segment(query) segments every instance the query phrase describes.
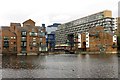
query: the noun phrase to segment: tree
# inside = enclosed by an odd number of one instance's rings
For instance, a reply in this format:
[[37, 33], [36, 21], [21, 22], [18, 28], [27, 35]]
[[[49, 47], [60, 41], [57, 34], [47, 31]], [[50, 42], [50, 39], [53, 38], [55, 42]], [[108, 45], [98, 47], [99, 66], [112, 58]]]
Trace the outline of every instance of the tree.
[[120, 51], [120, 33], [117, 37], [117, 39], [118, 51]]

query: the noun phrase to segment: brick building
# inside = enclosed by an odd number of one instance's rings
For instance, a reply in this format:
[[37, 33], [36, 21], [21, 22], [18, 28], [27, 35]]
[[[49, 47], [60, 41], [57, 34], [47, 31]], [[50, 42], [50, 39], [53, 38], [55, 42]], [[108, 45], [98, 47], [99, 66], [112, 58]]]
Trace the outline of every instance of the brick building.
[[1, 44], [2, 40], [2, 35], [1, 26], [0, 28], [0, 55], [2, 52], [2, 42]]
[[22, 27], [20, 23], [11, 23], [10, 26], [3, 26], [1, 27], [2, 35], [2, 53], [5, 54], [17, 54], [24, 53], [22, 54], [26, 53], [28, 54], [31, 53], [40, 53], [42, 51], [46, 51], [46, 38], [45, 36], [46, 30], [45, 26], [39, 27], [41, 26], [35, 26], [35, 22], [32, 20], [30, 19], [28, 20], [24, 22], [23, 21], [23, 25]]
[[117, 36], [115, 36], [111, 33], [107, 32], [105, 32], [103, 27], [101, 26], [97, 26], [99, 27], [96, 27], [92, 29], [89, 30], [89, 32], [81, 33], [83, 34], [78, 34], [79, 38], [78, 36], [78, 39], [80, 43], [78, 43], [78, 48], [82, 50], [85, 50], [90, 52], [90, 51], [94, 52], [92, 51], [96, 52], [100, 51], [109, 52], [115, 52], [116, 54], [117, 48]]
[[118, 43], [117, 41], [118, 46], [118, 50], [120, 53], [120, 17], [117, 17], [116, 20], [117, 31], [117, 35], [118, 35], [117, 39]]
[[120, 34], [120, 17], [117, 17], [116, 20], [117, 32], [117, 34]]

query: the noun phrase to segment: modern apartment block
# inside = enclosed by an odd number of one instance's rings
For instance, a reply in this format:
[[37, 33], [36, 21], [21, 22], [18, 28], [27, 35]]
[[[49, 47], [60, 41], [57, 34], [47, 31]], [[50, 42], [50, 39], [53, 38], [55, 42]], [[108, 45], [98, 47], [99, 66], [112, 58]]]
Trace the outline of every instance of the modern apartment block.
[[46, 35], [46, 30], [45, 26], [39, 27], [41, 26], [35, 26], [35, 22], [32, 20], [30, 19], [28, 20], [24, 22], [23, 21], [23, 25], [22, 27], [20, 23], [11, 23], [10, 26], [3, 26], [1, 27], [2, 35], [2, 53], [5, 54], [18, 54], [23, 53], [21, 54], [28, 53], [26, 54], [33, 53], [40, 53], [42, 51], [46, 51], [46, 40], [45, 33]]
[[[115, 42], [115, 45], [117, 41], [116, 40], [117, 37], [116, 36], [114, 33], [115, 33], [115, 30], [116, 28], [114, 24], [114, 18], [112, 18], [112, 12], [109, 10], [105, 10], [101, 12], [100, 12], [90, 15], [87, 16], [73, 21], [71, 21], [67, 23], [65, 23], [59, 26], [58, 29], [57, 31], [56, 29], [56, 43], [57, 45], [55, 46], [59, 46], [64, 44], [64, 45], [69, 42], [70, 43], [72, 42], [68, 39], [68, 35], [69, 35], [73, 34], [74, 44], [75, 47], [76, 43], [79, 49], [83, 48], [82, 46], [84, 46], [85, 49], [90, 51], [90, 47], [93, 47], [89, 45], [96, 44], [94, 43], [89, 43], [94, 40], [94, 38], [90, 38], [91, 33], [93, 35], [97, 34], [98, 35], [102, 35], [98, 33], [100, 32], [99, 29], [95, 30], [95, 28], [102, 26], [103, 28], [102, 33], [109, 34], [112, 36], [109, 36], [111, 40], [111, 42], [109, 41], [110, 43], [106, 44], [112, 47], [111, 43], [112, 44]], [[104, 44], [101, 46], [105, 46], [104, 41], [103, 43], [102, 38], [100, 38], [100, 42]], [[89, 31], [94, 30], [93, 32], [96, 32], [93, 34]], [[76, 33], [77, 35], [77, 40], [75, 39], [76, 37]], [[100, 51], [100, 50], [101, 49], [97, 50]], [[83, 35], [84, 33], [84, 37]]]

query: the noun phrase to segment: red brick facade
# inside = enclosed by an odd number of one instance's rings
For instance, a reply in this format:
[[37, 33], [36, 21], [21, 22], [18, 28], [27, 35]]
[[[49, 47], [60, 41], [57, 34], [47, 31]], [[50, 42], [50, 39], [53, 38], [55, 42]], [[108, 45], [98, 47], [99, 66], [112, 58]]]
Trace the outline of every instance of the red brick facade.
[[[14, 54], [25, 53], [29, 54], [30, 53], [41, 53], [39, 52], [47, 50], [46, 49], [45, 44], [46, 46], [46, 39], [45, 35], [46, 31], [45, 27], [35, 26], [35, 22], [30, 19], [28, 20], [24, 22], [23, 21], [23, 25], [22, 27], [20, 23], [11, 23], [10, 26], [6, 27], [2, 27], [2, 53], [4, 54], [8, 53], [6, 54]], [[44, 47], [42, 47], [43, 45]], [[44, 50], [42, 49], [44, 48]]]
[[[117, 50], [117, 48], [115, 46], [117, 45], [117, 41], [115, 41], [117, 40], [113, 41], [113, 34], [110, 32], [105, 32], [103, 27], [101, 26], [97, 27], [96, 27], [92, 29], [90, 29], [88, 33], [89, 33], [89, 47], [85, 49], [87, 50], [85, 51], [89, 51], [90, 53], [90, 51], [94, 52], [98, 51], [97, 52], [101, 51], [108, 52], [116, 52]], [[84, 45], [84, 42], [87, 42], [86, 37], [86, 33], [82, 33], [81, 36], [81, 48], [84, 49], [86, 44]]]

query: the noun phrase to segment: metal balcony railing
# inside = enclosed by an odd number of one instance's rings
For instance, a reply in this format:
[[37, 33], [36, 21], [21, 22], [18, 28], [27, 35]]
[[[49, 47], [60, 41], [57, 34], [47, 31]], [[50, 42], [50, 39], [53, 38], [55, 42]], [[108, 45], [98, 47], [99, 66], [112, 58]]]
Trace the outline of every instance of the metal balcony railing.
[[8, 38], [4, 38], [4, 41], [9, 41], [9, 39]]
[[9, 47], [9, 44], [4, 44], [3, 47]]

